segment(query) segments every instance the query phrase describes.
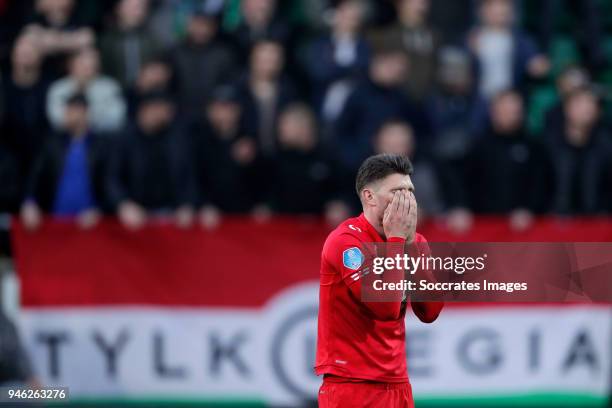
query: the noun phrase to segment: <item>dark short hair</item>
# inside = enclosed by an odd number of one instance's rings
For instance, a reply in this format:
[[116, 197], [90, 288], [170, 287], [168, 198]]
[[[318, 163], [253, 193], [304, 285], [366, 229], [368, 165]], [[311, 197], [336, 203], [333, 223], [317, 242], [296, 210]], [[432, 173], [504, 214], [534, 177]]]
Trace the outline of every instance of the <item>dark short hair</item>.
[[390, 175], [398, 173], [405, 175], [411, 175], [413, 171], [413, 167], [411, 162], [407, 157], [400, 155], [384, 153], [372, 156], [365, 160], [360, 167], [357, 173], [355, 186], [357, 194], [360, 196], [361, 191], [369, 184], [385, 178]]
[[66, 106], [80, 106], [84, 108], [88, 108], [88, 101], [85, 95], [81, 93], [76, 93], [72, 95], [66, 100]]
[[158, 103], [164, 103], [172, 105], [175, 104], [173, 100], [172, 95], [167, 92], [163, 91], [150, 91], [139, 96], [138, 101], [138, 106], [141, 107], [149, 104]]

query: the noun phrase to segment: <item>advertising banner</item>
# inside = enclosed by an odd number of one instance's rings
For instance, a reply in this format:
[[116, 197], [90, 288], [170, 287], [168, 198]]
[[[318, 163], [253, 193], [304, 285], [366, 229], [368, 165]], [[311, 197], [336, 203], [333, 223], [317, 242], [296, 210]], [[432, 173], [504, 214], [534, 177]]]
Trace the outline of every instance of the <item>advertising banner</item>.
[[[39, 376], [45, 385], [67, 386], [74, 404], [90, 401], [115, 404], [124, 401], [191, 403], [195, 405], [272, 406], [303, 406], [314, 403], [321, 380], [313, 375], [321, 246], [329, 230], [321, 224], [292, 219], [281, 219], [263, 224], [233, 218], [213, 232], [197, 228], [181, 230], [169, 225], [153, 225], [136, 232], [127, 231], [113, 221], [107, 220], [91, 230], [80, 230], [69, 223], [47, 222], [41, 230], [31, 234], [16, 223], [13, 236], [21, 285], [20, 330]], [[607, 406], [612, 371], [612, 308], [606, 303], [453, 303], [446, 306], [437, 322], [426, 326], [410, 313], [406, 318], [409, 373], [418, 406], [447, 406], [451, 403], [544, 406]], [[489, 220], [471, 238], [485, 240], [489, 232], [500, 226]], [[422, 233], [431, 240], [445, 240], [433, 225]], [[593, 223], [593, 239], [604, 241], [606, 230]], [[564, 234], [571, 235], [571, 226], [564, 225]], [[543, 223], [542, 232], [556, 227]]]

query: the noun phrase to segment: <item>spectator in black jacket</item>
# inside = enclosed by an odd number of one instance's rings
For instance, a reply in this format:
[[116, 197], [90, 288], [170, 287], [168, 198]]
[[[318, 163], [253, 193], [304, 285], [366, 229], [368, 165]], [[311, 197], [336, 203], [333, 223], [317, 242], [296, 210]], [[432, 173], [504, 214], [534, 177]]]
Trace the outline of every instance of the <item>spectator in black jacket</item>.
[[341, 193], [334, 164], [331, 158], [322, 150], [318, 140], [316, 119], [313, 112], [304, 104], [293, 104], [286, 108], [280, 115], [278, 127], [279, 143], [279, 149], [272, 166], [271, 195], [272, 210], [279, 213], [286, 214], [316, 215], [324, 213], [329, 224], [335, 226], [349, 215], [349, 208], [341, 199]]
[[555, 180], [554, 211], [560, 214], [595, 214], [611, 211], [612, 199], [610, 189], [612, 182], [612, 150], [610, 134], [601, 121], [601, 111], [598, 99], [590, 88], [580, 88], [571, 93], [566, 99], [564, 105], [564, 119], [548, 129], [548, 142], [554, 162]]
[[12, 153], [2, 145], [0, 145], [0, 186], [3, 186], [0, 189], [0, 213], [4, 213], [7, 212], [12, 213], [16, 211], [18, 207], [22, 188], [21, 183], [21, 178], [19, 172], [18, 164]]
[[232, 80], [236, 69], [236, 63], [234, 55], [228, 45], [223, 43], [218, 36], [218, 25], [217, 16], [203, 11], [199, 11], [190, 17], [187, 27], [187, 38], [172, 51], [172, 60], [177, 74], [178, 86], [178, 94], [182, 110], [193, 113], [197, 112], [210, 96], [215, 85]]
[[205, 227], [213, 227], [218, 224], [223, 213], [247, 213], [253, 210], [259, 198], [257, 188], [263, 184], [258, 179], [259, 170], [258, 153], [254, 139], [244, 132], [241, 122], [241, 109], [235, 88], [229, 85], [222, 85], [214, 90], [210, 103], [204, 107], [201, 116], [194, 125], [193, 132], [195, 140], [196, 170], [199, 190], [200, 220]]
[[527, 137], [524, 128], [524, 106], [521, 96], [516, 92], [511, 90], [498, 93], [492, 102], [491, 111], [491, 130], [477, 142], [467, 159], [467, 178], [464, 185], [471, 191], [471, 207], [476, 213], [499, 214], [510, 214], [511, 226], [518, 230], [526, 229], [531, 223], [534, 213], [540, 213], [548, 208], [547, 200], [550, 195], [548, 191], [549, 162], [544, 152], [543, 146]]
[[372, 138], [383, 123], [392, 119], [402, 120], [410, 123], [415, 132], [417, 140], [426, 139], [430, 131], [427, 118], [421, 110], [411, 104], [402, 89], [407, 67], [406, 57], [399, 51], [382, 51], [374, 56], [369, 71], [369, 78], [357, 86], [349, 97], [336, 125], [335, 143], [340, 161], [350, 174], [354, 173], [363, 160], [372, 153]]
[[45, 109], [46, 95], [49, 85], [49, 81], [41, 68], [42, 56], [29, 36], [21, 36], [16, 40], [11, 57], [11, 73], [4, 77], [2, 95], [4, 102], [3, 122], [0, 138], [15, 155], [19, 164], [21, 177], [25, 177], [39, 151], [49, 127]]
[[[583, 68], [579, 66], [568, 66], [558, 75], [555, 82], [556, 84], [557, 95], [559, 99], [545, 114], [545, 124], [544, 129], [550, 129], [556, 126], [564, 120], [564, 100], [576, 90], [582, 88], [587, 87], [591, 85], [591, 79], [589, 73]], [[546, 135], [550, 136], [552, 134], [549, 133]]]
[[151, 29], [147, 25], [147, 17], [149, 13], [149, 0], [120, 0], [115, 3], [115, 20], [102, 35], [99, 44], [103, 65], [104, 73], [113, 77], [120, 82], [124, 88], [132, 86], [137, 77], [140, 68], [145, 62], [158, 56], [162, 49], [162, 44]]
[[193, 218], [193, 208], [196, 198], [196, 192], [191, 145], [180, 121], [175, 121], [175, 106], [168, 96], [162, 93], [155, 93], [144, 96], [138, 108], [136, 123], [128, 128], [118, 141], [109, 161], [106, 191], [112, 208], [117, 212], [122, 223], [128, 228], [135, 229], [142, 227], [150, 215], [173, 215], [177, 224], [182, 227], [190, 226]]
[[105, 171], [107, 141], [92, 133], [88, 125], [88, 112], [87, 101], [83, 94], [76, 94], [67, 99], [64, 115], [64, 123], [61, 131], [51, 136], [34, 164], [27, 184], [25, 201], [22, 206], [21, 214], [25, 227], [32, 229], [37, 228], [41, 222], [43, 213], [49, 213], [58, 216], [76, 216], [79, 223], [84, 227], [91, 227], [96, 223], [104, 204], [103, 188]]

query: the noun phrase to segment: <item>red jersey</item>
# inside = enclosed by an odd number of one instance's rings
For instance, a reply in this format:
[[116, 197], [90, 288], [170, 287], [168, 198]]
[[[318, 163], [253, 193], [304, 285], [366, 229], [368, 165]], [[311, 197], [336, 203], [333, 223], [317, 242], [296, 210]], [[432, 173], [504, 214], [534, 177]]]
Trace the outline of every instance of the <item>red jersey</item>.
[[[385, 242], [362, 213], [359, 217], [348, 219], [330, 233], [323, 247], [321, 263], [317, 347], [315, 369], [316, 375], [329, 374], [349, 379], [357, 379], [391, 383], [408, 382], [406, 358], [405, 333], [405, 315], [406, 305], [400, 298], [395, 302], [361, 302], [361, 284], [359, 277], [364, 264], [364, 256], [361, 252], [364, 243]], [[415, 242], [427, 242], [420, 234], [416, 234]], [[388, 242], [403, 242], [402, 238], [390, 238]], [[436, 307], [428, 312], [435, 313], [434, 321], [440, 310]]]

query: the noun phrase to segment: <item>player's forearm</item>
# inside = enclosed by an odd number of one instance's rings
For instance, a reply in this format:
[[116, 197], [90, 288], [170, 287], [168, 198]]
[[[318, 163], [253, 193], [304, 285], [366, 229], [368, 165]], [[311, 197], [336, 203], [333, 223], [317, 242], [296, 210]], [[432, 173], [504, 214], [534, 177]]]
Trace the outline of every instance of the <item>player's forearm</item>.
[[397, 319], [400, 315], [401, 311], [401, 299], [389, 302], [363, 302], [361, 290], [362, 288], [361, 283], [357, 282], [349, 286], [349, 288], [355, 299], [362, 301], [362, 303], [375, 319], [383, 321], [388, 321]]
[[[400, 317], [403, 297], [403, 292], [397, 291], [386, 295], [386, 297], [391, 296], [395, 297], [386, 302], [369, 302], [368, 306], [376, 316], [377, 319], [386, 321], [389, 320], [394, 320]], [[391, 237], [387, 240], [386, 249], [386, 256], [392, 258], [398, 255], [402, 256], [404, 252], [405, 239], [397, 237]], [[399, 269], [391, 269], [385, 271], [381, 277], [383, 282], [397, 282], [403, 278], [403, 270]]]

